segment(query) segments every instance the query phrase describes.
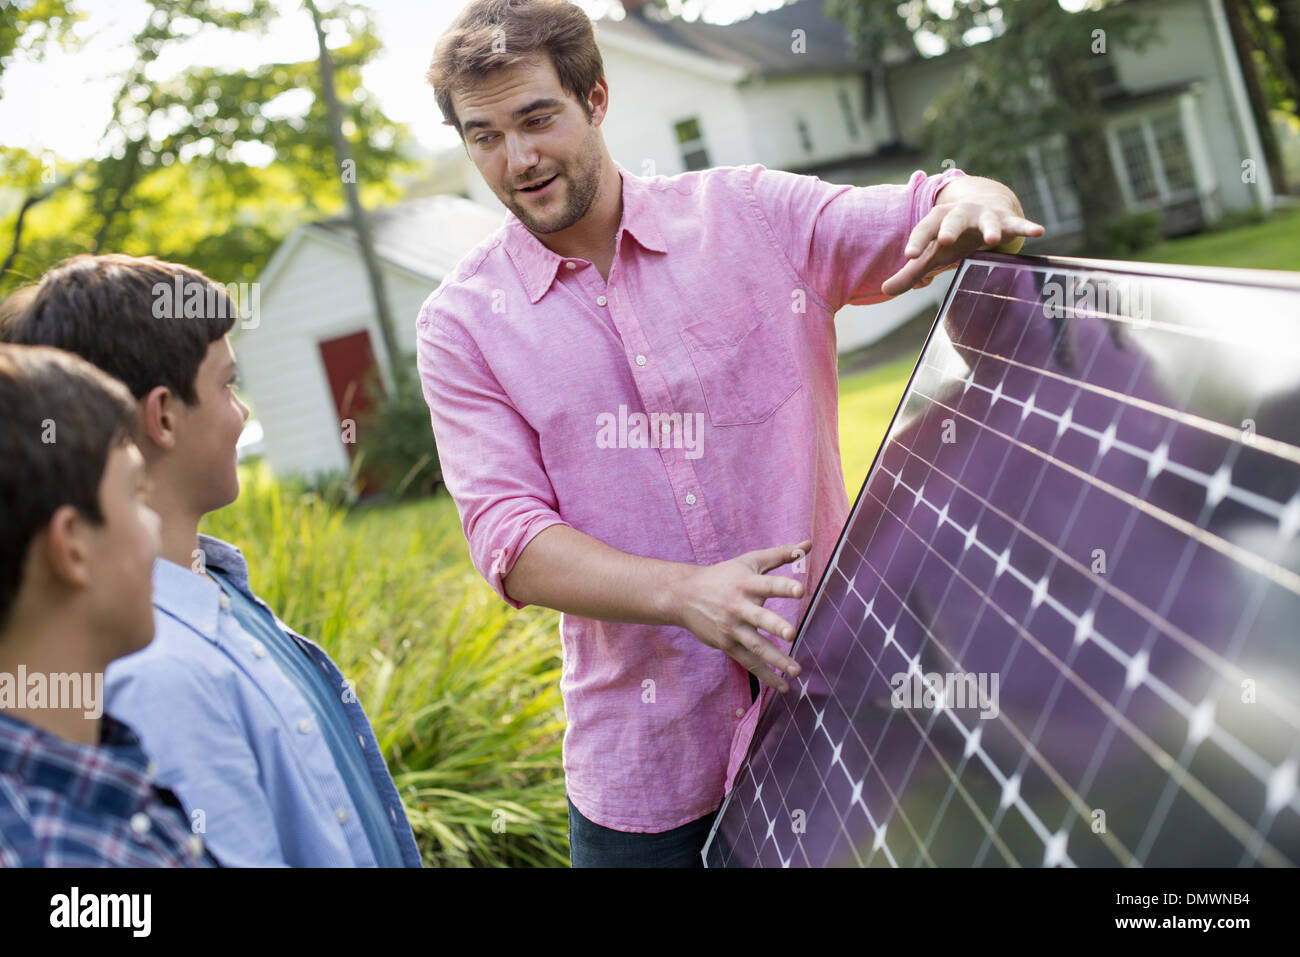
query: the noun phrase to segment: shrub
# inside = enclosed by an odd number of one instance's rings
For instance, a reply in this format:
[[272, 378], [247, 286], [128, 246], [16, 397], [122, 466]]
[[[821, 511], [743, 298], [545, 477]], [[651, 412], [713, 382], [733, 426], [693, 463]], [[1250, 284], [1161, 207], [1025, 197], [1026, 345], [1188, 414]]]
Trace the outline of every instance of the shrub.
[[1148, 211], [1128, 215], [1111, 221], [1106, 226], [1104, 232], [1105, 252], [1108, 257], [1122, 258], [1150, 247], [1161, 238], [1162, 213], [1158, 211]]
[[361, 466], [391, 500], [428, 496], [441, 484], [441, 471], [428, 408], [422, 392], [414, 361], [409, 361], [406, 378], [393, 390], [386, 393], [373, 377], [368, 385], [371, 402], [370, 409], [359, 417], [357, 450]]

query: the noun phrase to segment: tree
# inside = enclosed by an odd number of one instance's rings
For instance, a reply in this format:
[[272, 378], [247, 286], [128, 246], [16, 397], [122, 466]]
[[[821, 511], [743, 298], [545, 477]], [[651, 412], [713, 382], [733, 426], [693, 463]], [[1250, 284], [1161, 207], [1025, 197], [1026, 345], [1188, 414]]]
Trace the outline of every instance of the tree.
[[[400, 390], [406, 371], [401, 355], [366, 212], [360, 200], [354, 173], [354, 165], [342, 126], [342, 115], [337, 96], [332, 59], [328, 50], [322, 16], [314, 0], [304, 0], [312, 16], [318, 47], [320, 71], [320, 86], [327, 109], [329, 128], [353, 227], [357, 235], [367, 273], [372, 298], [395, 386]], [[356, 13], [357, 9], [341, 3], [332, 13], [337, 16], [344, 13]]]
[[[994, 7], [981, 0], [954, 0], [951, 10], [941, 13], [922, 0], [897, 5], [887, 0], [828, 0], [827, 13], [843, 20], [861, 50], [877, 53], [892, 47], [914, 52], [916, 35], [924, 30], [953, 47], [969, 47], [970, 61], [962, 78], [931, 103], [922, 132], [923, 142], [936, 158], [949, 159], [966, 169], [998, 179], [1020, 180], [1025, 145], [1063, 135], [1071, 178], [1081, 204], [1085, 248], [1097, 250], [1105, 247], [1108, 225], [1126, 213], [1106, 144], [1105, 123], [1094, 72], [1097, 57], [1109, 56], [1117, 44], [1140, 50], [1154, 37], [1155, 22], [1128, 5], [1108, 4], [1070, 14], [1055, 0], [1003, 0]], [[968, 42], [975, 27], [995, 35], [983, 42]]]
[[[1253, 17], [1253, 9], [1247, 0], [1223, 0], [1223, 7], [1237, 60], [1240, 66], [1253, 120], [1257, 129], [1273, 188], [1278, 192], [1287, 192], [1281, 152], [1270, 116], [1270, 99], [1265, 92], [1260, 67], [1254, 55], [1260, 48], [1258, 39], [1252, 35], [1248, 23]], [[1289, 74], [1282, 75], [1289, 79]]]
[[[148, 16], [131, 41], [136, 54], [133, 65], [119, 78], [110, 121], [101, 140], [101, 157], [57, 170], [58, 192], [48, 196], [49, 158], [34, 158], [12, 149], [0, 183], [22, 191], [17, 210], [4, 228], [13, 238], [0, 279], [0, 294], [72, 253], [112, 250], [183, 260], [224, 281], [253, 280], [279, 240], [301, 219], [335, 212], [341, 205], [325, 100], [319, 94], [319, 62], [269, 63], [234, 70], [194, 65], [165, 81], [150, 80], [145, 68], [165, 49], [212, 30], [264, 30], [276, 13], [269, 0], [252, 0], [242, 11], [232, 12], [210, 0], [150, 0]], [[387, 118], [360, 83], [360, 70], [380, 49], [368, 19], [347, 21], [348, 42], [331, 51], [344, 126], [353, 130], [356, 173], [373, 201], [396, 198], [391, 174], [409, 165], [401, 151], [407, 130]]]
[[6, 0], [0, 7], [0, 77], [16, 52], [21, 50], [33, 58], [40, 58], [50, 46], [66, 44], [71, 26], [83, 16], [66, 0]]

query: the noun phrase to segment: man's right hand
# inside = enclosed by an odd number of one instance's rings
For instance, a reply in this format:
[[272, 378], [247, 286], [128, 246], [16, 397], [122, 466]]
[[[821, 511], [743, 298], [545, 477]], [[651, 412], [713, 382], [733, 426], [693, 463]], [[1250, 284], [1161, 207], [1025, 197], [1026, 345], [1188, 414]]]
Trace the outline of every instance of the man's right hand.
[[795, 636], [795, 627], [775, 613], [762, 607], [769, 597], [802, 597], [804, 584], [789, 578], [766, 575], [767, 571], [793, 561], [811, 549], [811, 539], [801, 543], [752, 551], [715, 565], [694, 567], [674, 582], [669, 602], [676, 625], [690, 630], [701, 642], [724, 652], [765, 683], [783, 693], [789, 690], [787, 682], [764, 665], [770, 665], [793, 677], [801, 670], [795, 661], [781, 652], [771, 640], [759, 633], [759, 627], [790, 642]]

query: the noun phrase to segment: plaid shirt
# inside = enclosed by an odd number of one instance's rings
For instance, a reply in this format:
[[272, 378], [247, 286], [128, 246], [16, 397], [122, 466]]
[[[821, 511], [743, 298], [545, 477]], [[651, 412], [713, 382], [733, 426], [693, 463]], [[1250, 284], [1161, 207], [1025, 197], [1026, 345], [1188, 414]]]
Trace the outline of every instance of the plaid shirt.
[[171, 792], [154, 786], [149, 762], [130, 728], [105, 714], [101, 720], [101, 742], [99, 747], [67, 741], [0, 711], [0, 867], [214, 866], [217, 862], [204, 851], [201, 839], [192, 833], [183, 808]]

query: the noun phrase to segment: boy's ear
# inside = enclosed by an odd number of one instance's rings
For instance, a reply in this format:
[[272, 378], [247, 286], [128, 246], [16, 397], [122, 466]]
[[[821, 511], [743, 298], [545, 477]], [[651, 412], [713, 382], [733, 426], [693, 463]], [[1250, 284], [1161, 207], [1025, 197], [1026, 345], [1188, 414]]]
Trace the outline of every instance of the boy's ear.
[[63, 505], [56, 509], [44, 531], [33, 541], [38, 560], [43, 559], [49, 574], [54, 580], [70, 586], [85, 587], [90, 584], [91, 551], [89, 539], [90, 524], [73, 505]]
[[164, 385], [155, 387], [138, 401], [138, 412], [139, 430], [142, 438], [147, 439], [149, 443], [163, 450], [170, 450], [176, 445], [176, 416], [179, 399]]

